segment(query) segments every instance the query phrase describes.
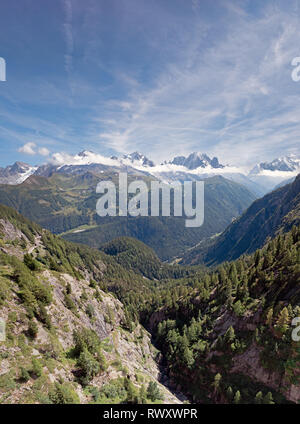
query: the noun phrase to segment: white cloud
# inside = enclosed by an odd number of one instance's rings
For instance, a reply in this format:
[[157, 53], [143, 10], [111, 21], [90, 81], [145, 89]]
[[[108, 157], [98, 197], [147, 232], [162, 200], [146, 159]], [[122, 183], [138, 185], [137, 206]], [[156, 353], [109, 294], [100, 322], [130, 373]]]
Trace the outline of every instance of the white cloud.
[[120, 163], [113, 159], [105, 157], [100, 154], [92, 153], [94, 152], [85, 151], [84, 154], [71, 155], [67, 153], [63, 152], [58, 152], [53, 154], [49, 162], [57, 166], [72, 165], [82, 165], [97, 164], [101, 164], [111, 166], [115, 166]]
[[22, 153], [30, 155], [34, 155], [36, 154], [35, 147], [36, 149], [36, 144], [32, 142], [28, 142], [18, 149], [19, 152]]
[[43, 156], [49, 156], [50, 152], [46, 147], [41, 147], [43, 148], [39, 148], [38, 153]]
[[34, 155], [38, 154], [44, 156], [49, 156], [50, 152], [46, 147], [41, 147], [37, 148], [37, 144], [34, 142], [28, 142], [18, 149], [18, 152], [30, 155]]

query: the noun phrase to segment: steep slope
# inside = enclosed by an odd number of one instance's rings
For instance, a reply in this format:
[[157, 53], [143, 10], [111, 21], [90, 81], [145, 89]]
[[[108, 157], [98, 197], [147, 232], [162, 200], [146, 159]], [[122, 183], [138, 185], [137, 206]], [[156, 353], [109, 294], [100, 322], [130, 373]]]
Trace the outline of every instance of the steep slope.
[[[134, 316], [107, 288], [120, 294], [140, 291], [147, 294], [147, 284], [144, 279], [126, 271], [111, 258], [102, 253], [68, 243], [52, 235], [24, 218], [8, 207], [0, 206], [0, 319], [6, 323], [6, 340], [0, 343], [0, 403], [124, 403], [152, 402], [161, 398], [160, 402], [182, 403], [179, 399], [157, 381], [161, 373], [155, 361], [158, 351], [152, 346], [149, 333], [135, 321]], [[146, 390], [151, 382], [157, 386], [156, 395]]]
[[179, 388], [196, 402], [203, 403], [300, 403], [300, 343], [297, 339], [300, 327], [296, 330], [292, 320], [300, 316], [300, 226], [274, 239], [250, 256], [245, 256], [231, 263], [226, 263], [212, 272], [201, 277], [196, 276], [189, 279], [188, 285], [179, 285], [158, 292], [156, 303], [149, 312], [148, 325], [165, 357], [173, 386]]
[[287, 231], [294, 225], [300, 224], [300, 173], [293, 183], [280, 188], [255, 201], [247, 210], [243, 215], [236, 220], [219, 236], [204, 243], [189, 251], [184, 257], [182, 263], [189, 264], [204, 263], [210, 265], [237, 258], [244, 253], [250, 253], [263, 245], [268, 237], [272, 237], [279, 231]]

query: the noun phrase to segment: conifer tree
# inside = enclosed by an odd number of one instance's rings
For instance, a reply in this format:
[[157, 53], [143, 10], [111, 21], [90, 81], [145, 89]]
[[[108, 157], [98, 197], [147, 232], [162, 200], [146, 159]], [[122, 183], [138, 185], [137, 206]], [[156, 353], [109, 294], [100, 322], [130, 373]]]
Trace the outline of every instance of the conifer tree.
[[258, 404], [262, 404], [263, 400], [263, 395], [261, 391], [260, 391], [256, 394], [255, 399], [255, 403]]
[[239, 389], [235, 394], [234, 398], [234, 402], [235, 404], [239, 404], [241, 401], [241, 395]]
[[289, 313], [287, 308], [285, 306], [281, 311], [278, 318], [276, 325], [278, 328], [283, 334], [288, 330], [288, 326], [290, 322]]
[[263, 403], [266, 404], [274, 404], [275, 402], [273, 401], [273, 397], [271, 392], [268, 392], [265, 396], [263, 400]]

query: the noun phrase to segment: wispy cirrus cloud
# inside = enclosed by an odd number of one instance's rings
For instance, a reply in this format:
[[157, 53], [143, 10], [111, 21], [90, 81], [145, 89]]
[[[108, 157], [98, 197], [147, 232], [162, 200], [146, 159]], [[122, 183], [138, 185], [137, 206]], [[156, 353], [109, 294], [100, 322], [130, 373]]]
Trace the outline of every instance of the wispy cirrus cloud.
[[72, 4], [72, 0], [63, 0], [65, 19], [63, 24], [66, 49], [64, 57], [65, 59], [65, 69], [68, 74], [72, 71], [72, 65], [74, 46], [73, 32], [72, 25], [73, 13]]
[[140, 150], [151, 153], [155, 159], [168, 156], [170, 151], [178, 154], [187, 153], [192, 150], [200, 150], [223, 156], [224, 160], [239, 162], [253, 161], [270, 154], [280, 153], [286, 150], [291, 152], [296, 150], [299, 141], [300, 125], [293, 117], [300, 111], [297, 104], [286, 105], [287, 96], [295, 94], [298, 88], [291, 80], [290, 59], [297, 53], [300, 40], [298, 14], [280, 7], [274, 9], [267, 4], [258, 16], [251, 15], [239, 5], [232, 4], [227, 10], [228, 25], [224, 24], [222, 36], [207, 42], [214, 29], [214, 25], [207, 29], [207, 23], [203, 22], [204, 31], [199, 20], [189, 30], [191, 43], [187, 43], [185, 51], [179, 51], [176, 59], [163, 68], [152, 86], [135, 88], [128, 95], [128, 107], [119, 112], [119, 118], [115, 125], [110, 124], [100, 136], [116, 150], [119, 146], [121, 151], [135, 149], [138, 144]]
[[[100, 152], [104, 155], [140, 150], [157, 163], [174, 156], [200, 150], [219, 157], [221, 162], [238, 166], [247, 165], [288, 153], [299, 152], [299, 103], [300, 85], [291, 80], [291, 59], [299, 55], [300, 37], [299, 29], [300, 23], [298, 1], [269, 0], [259, 2], [215, 0], [213, 8], [210, 0], [173, 0], [169, 2], [141, 0], [112, 0], [108, 2], [93, 0], [61, 0], [42, 9], [39, 16], [26, 14], [26, 35], [32, 47], [28, 54], [28, 62], [34, 59], [36, 64], [41, 52], [47, 51], [49, 61], [38, 64], [36, 73], [28, 72], [27, 77], [14, 74], [13, 83], [8, 80], [1, 93], [0, 106], [0, 137], [11, 146], [11, 156], [19, 149], [20, 155], [25, 153], [21, 149], [29, 140], [41, 148], [73, 154], [84, 149]], [[52, 26], [45, 26], [45, 38], [40, 43], [38, 27], [41, 18], [45, 21], [49, 18]], [[9, 39], [11, 50], [19, 54], [25, 47]], [[8, 156], [6, 147], [0, 154]]]

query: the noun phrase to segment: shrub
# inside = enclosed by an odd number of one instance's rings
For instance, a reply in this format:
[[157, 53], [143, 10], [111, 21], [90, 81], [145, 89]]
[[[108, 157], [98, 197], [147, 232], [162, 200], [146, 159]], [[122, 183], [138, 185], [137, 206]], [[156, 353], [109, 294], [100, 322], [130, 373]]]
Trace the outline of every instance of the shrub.
[[162, 398], [162, 396], [159, 390], [158, 386], [156, 382], [150, 381], [147, 388], [147, 398], [154, 402], [157, 400], [161, 400]]
[[28, 330], [28, 334], [30, 338], [35, 339], [38, 333], [38, 326], [36, 322], [32, 320], [29, 323]]
[[80, 402], [79, 396], [77, 394], [71, 384], [67, 383], [55, 383], [55, 384], [52, 390], [50, 390], [49, 395], [50, 400], [55, 404], [79, 404]]
[[65, 294], [65, 303], [66, 307], [74, 313], [76, 312], [76, 306], [69, 294]]
[[90, 317], [88, 318], [93, 318], [95, 314], [95, 312], [94, 308], [92, 304], [89, 304], [86, 309], [86, 314]]
[[31, 370], [33, 375], [37, 377], [41, 377], [43, 369], [41, 364], [39, 360], [35, 358], [33, 358], [32, 361], [32, 370]]
[[83, 385], [86, 385], [100, 372], [101, 368], [99, 363], [94, 357], [88, 350], [84, 350], [80, 355], [78, 359], [77, 364], [80, 369], [82, 374], [80, 378], [80, 382], [81, 381]]
[[25, 254], [23, 259], [24, 263], [30, 270], [34, 271], [38, 271], [40, 268], [40, 267], [39, 263], [35, 260], [31, 254]]
[[25, 382], [29, 381], [30, 377], [29, 373], [28, 372], [25, 368], [21, 367], [20, 370], [20, 377], [21, 381]]

